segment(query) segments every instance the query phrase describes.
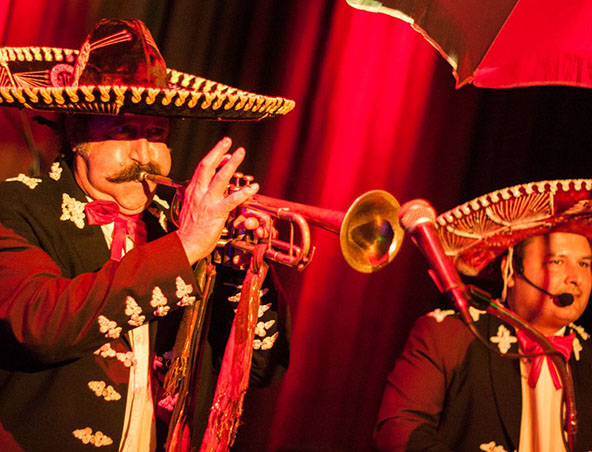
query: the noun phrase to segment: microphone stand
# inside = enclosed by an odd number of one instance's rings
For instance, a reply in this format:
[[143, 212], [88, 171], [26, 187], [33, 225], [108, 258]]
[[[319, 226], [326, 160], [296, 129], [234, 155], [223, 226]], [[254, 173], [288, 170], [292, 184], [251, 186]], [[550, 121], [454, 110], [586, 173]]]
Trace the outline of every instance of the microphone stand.
[[565, 428], [567, 435], [569, 448], [571, 451], [575, 450], [575, 436], [577, 432], [577, 423], [575, 401], [575, 393], [572, 375], [568, 370], [568, 364], [564, 358], [543, 335], [523, 319], [505, 307], [501, 305], [486, 292], [472, 285], [465, 286], [471, 302], [477, 308], [486, 310], [487, 313], [495, 316], [513, 326], [514, 328], [522, 330], [528, 337], [538, 343], [544, 351], [546, 355], [550, 357], [558, 373], [564, 389], [565, 415]]

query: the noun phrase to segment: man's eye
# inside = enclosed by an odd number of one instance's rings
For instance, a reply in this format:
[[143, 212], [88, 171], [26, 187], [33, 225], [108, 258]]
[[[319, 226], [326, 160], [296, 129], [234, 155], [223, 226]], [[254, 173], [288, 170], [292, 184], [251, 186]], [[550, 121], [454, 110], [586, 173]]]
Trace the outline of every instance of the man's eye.
[[563, 260], [561, 259], [551, 259], [546, 262], [546, 265], [559, 265], [563, 263]]
[[166, 140], [168, 136], [168, 130], [165, 128], [158, 127], [154, 127], [149, 129], [146, 131], [146, 138], [150, 141], [155, 141], [159, 142], [166, 141]]
[[130, 139], [135, 139], [137, 136], [137, 128], [133, 126], [129, 125], [125, 125], [121, 126], [115, 127], [110, 130], [109, 135], [111, 139], [119, 140]]
[[590, 268], [590, 262], [586, 261], [583, 261], [578, 264], [583, 268]]

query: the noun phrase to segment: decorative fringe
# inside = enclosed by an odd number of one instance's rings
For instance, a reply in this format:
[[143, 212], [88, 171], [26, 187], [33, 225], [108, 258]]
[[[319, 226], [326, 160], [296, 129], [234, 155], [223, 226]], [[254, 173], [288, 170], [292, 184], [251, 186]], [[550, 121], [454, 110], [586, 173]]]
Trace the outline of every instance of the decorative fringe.
[[260, 301], [260, 290], [268, 270], [268, 265], [263, 261], [266, 245], [259, 245], [253, 254], [250, 266], [242, 286], [241, 296], [224, 355], [213, 404], [211, 408], [208, 424], [200, 449], [201, 452], [225, 452], [233, 445], [240, 420], [244, 398], [248, 386], [252, 361], [254, 333], [258, 318], [258, 313]]

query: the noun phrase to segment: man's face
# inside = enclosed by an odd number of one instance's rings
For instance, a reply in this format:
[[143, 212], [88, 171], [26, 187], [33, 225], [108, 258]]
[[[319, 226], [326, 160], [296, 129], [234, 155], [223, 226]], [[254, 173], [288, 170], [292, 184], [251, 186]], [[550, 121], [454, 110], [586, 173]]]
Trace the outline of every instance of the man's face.
[[569, 306], [563, 307], [557, 304], [554, 298], [534, 288], [516, 274], [508, 281], [508, 304], [512, 310], [532, 324], [544, 334], [550, 335], [581, 316], [587, 305], [592, 285], [591, 261], [592, 257], [590, 245], [586, 237], [577, 234], [556, 232], [543, 236], [536, 236], [524, 247], [523, 270], [524, 276], [538, 286], [553, 294], [569, 293], [574, 296], [574, 302]]
[[75, 148], [74, 165], [74, 174], [77, 182], [84, 192], [93, 199], [115, 201], [120, 207], [122, 213], [132, 215], [143, 211], [151, 202], [156, 186], [153, 182], [137, 182], [139, 171], [145, 171], [167, 175], [171, 167], [171, 159], [170, 150], [166, 144], [169, 130], [169, 121], [164, 118], [141, 116], [126, 116], [122, 117], [97, 115], [89, 118], [85, 140]]

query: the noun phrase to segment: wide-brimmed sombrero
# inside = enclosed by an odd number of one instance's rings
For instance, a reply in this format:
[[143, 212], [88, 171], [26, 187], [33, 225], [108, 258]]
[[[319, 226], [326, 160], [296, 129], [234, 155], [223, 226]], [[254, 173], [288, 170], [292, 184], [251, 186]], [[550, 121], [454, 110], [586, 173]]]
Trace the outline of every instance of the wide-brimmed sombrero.
[[247, 92], [207, 79], [168, 68], [149, 31], [141, 20], [122, 20], [104, 19], [97, 24], [79, 50], [50, 47], [0, 47], [0, 106], [69, 113], [87, 113], [117, 115], [134, 114], [173, 117], [242, 120], [254, 120], [285, 114], [294, 108], [294, 101], [279, 97], [271, 97]]
[[437, 217], [438, 232], [446, 254], [452, 258], [461, 273], [471, 276], [477, 276], [493, 261], [510, 247], [532, 236], [546, 234], [550, 232], [573, 232], [592, 238], [592, 179], [570, 179], [545, 181], [522, 184], [495, 191], [472, 200], [442, 214]]

